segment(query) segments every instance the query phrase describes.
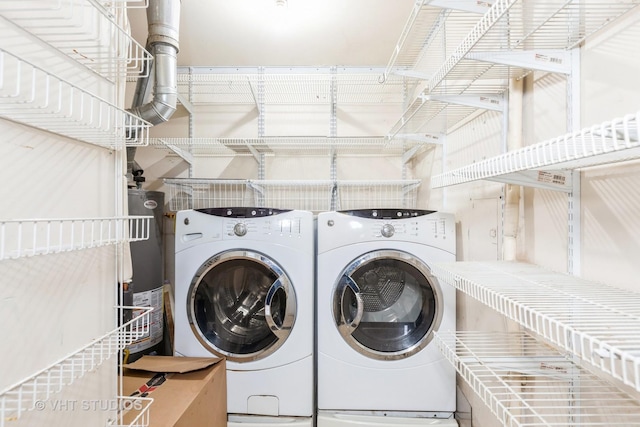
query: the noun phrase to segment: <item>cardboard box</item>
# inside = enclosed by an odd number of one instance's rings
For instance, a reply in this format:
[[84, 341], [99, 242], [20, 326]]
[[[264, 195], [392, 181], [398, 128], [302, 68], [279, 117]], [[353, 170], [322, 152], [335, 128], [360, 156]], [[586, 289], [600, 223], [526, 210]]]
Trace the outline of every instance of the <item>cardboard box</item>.
[[[201, 358], [158, 356], [144, 356], [133, 363], [125, 365], [123, 376], [123, 391], [126, 396], [130, 395], [153, 398], [154, 400], [150, 407], [150, 427], [225, 427], [227, 422], [226, 366], [223, 358]], [[125, 426], [128, 418], [134, 419], [135, 412], [124, 416]]]

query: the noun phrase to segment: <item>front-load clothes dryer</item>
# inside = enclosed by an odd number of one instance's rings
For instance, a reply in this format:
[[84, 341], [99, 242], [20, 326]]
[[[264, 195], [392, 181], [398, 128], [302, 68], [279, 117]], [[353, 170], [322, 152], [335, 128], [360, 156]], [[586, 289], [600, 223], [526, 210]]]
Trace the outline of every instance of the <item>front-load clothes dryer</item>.
[[450, 214], [423, 210], [391, 209], [369, 209], [352, 211], [320, 213], [317, 218], [317, 383], [318, 427], [359, 426], [385, 426], [392, 416], [395, 422], [415, 426], [456, 425], [453, 416], [456, 406], [456, 371], [440, 352], [432, 340], [434, 331], [455, 331], [455, 288], [441, 283], [431, 274], [430, 263], [455, 261], [456, 239], [454, 217]]
[[175, 247], [175, 355], [197, 357], [224, 356], [227, 361], [227, 376], [229, 425], [311, 426], [313, 421], [314, 373], [313, 356], [314, 340], [314, 220], [312, 212], [261, 208], [216, 208], [181, 211], [176, 214]]

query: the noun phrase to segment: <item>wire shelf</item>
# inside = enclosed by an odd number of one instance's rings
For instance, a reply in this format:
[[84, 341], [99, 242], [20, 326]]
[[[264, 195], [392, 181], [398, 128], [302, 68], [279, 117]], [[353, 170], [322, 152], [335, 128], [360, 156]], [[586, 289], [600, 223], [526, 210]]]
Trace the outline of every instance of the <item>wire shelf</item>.
[[474, 60], [468, 60], [469, 53], [504, 51], [509, 52], [520, 50], [567, 50], [576, 46], [590, 35], [613, 21], [638, 5], [640, 1], [622, 1], [582, 0], [535, 2], [520, 0], [497, 0], [487, 13], [483, 16], [465, 39], [429, 80], [428, 91], [433, 92], [446, 79], [472, 81], [480, 79], [511, 78], [519, 78], [533, 69], [527, 67], [499, 66], [495, 64], [480, 65]]
[[121, 307], [126, 310], [132, 310], [140, 314], [102, 337], [95, 340], [81, 349], [60, 360], [26, 379], [0, 392], [0, 427], [7, 426], [6, 420], [18, 420], [22, 413], [29, 410], [38, 409], [36, 405], [51, 399], [54, 394], [59, 392], [64, 388], [73, 384], [77, 379], [94, 370], [104, 362], [135, 341], [141, 338], [148, 333], [152, 308], [146, 307]]
[[[387, 68], [388, 74], [392, 65], [404, 61], [412, 66], [413, 74], [426, 76], [427, 86], [412, 102], [392, 128], [390, 134], [417, 132], [424, 127], [445, 133], [470, 115], [456, 110], [443, 124], [441, 117], [450, 108], [473, 108], [479, 111], [496, 108], [495, 104], [483, 104], [478, 95], [502, 106], [500, 99], [507, 90], [509, 80], [522, 78], [534, 70], [553, 72], [570, 73], [570, 65], [566, 53], [594, 33], [640, 4], [640, 0], [617, 1], [587, 0], [558, 0], [542, 2], [519, 0], [496, 0], [488, 11], [482, 15], [475, 15], [475, 22], [469, 27], [473, 15], [433, 10], [429, 5], [416, 5]], [[459, 40], [459, 44], [451, 51], [442, 47], [444, 41]], [[472, 101], [460, 97], [463, 95], [475, 95]], [[415, 41], [425, 43], [422, 49]], [[436, 69], [432, 64], [440, 64]]]
[[169, 211], [177, 211], [191, 209], [222, 207], [262, 207], [309, 210], [315, 212], [337, 209], [386, 208], [415, 208], [417, 204], [417, 190], [420, 180], [361, 181], [341, 180], [232, 180], [173, 178], [168, 178], [163, 180], [169, 190]]
[[329, 180], [307, 181], [260, 180], [251, 180], [248, 184], [254, 193], [257, 206], [284, 209], [297, 209], [318, 212], [330, 210], [335, 183]]
[[56, 219], [29, 219], [0, 221], [0, 260], [14, 259], [38, 255], [43, 255], [87, 249], [100, 247], [119, 243], [125, 241], [133, 242], [149, 239], [149, 233], [151, 216], [131, 216], [129, 217], [98, 218]]
[[562, 136], [516, 150], [432, 177], [432, 187], [437, 188], [484, 179], [490, 179], [526, 170], [565, 170], [630, 160], [640, 158], [640, 112], [629, 115]]
[[[441, 133], [446, 134], [448, 130], [478, 111], [478, 106], [472, 105], [455, 104], [447, 102], [446, 100], [428, 96], [424, 96], [414, 101], [404, 113], [402, 119], [394, 124], [388, 135], [393, 138], [401, 132], [405, 134]], [[489, 103], [495, 98], [485, 97], [478, 97], [479, 103], [484, 102]]]
[[267, 105], [314, 105], [329, 106], [335, 103], [341, 105], [357, 104], [388, 105], [402, 105], [404, 101], [404, 89], [407, 79], [397, 76], [392, 77], [382, 86], [379, 81], [381, 70], [372, 68], [318, 68], [298, 67], [294, 68], [274, 67], [237, 68], [217, 67], [191, 67], [187, 69], [179, 68], [178, 79], [178, 91], [194, 105], [232, 105], [236, 104]]
[[150, 407], [153, 401], [153, 398], [143, 397], [121, 396], [117, 396], [119, 412], [117, 421], [108, 425], [112, 427], [148, 427], [150, 423]]
[[500, 334], [496, 333], [462, 332], [452, 333], [439, 332], [434, 335], [436, 344], [462, 377], [505, 427], [530, 427], [547, 426], [551, 427], [640, 426], [640, 402], [579, 366], [553, 349], [537, 341], [525, 333]]
[[3, 84], [0, 88], [0, 116], [15, 121], [64, 136], [100, 146], [115, 147], [125, 144], [127, 146], [139, 146], [148, 144], [148, 130], [150, 124], [138, 117], [72, 84], [60, 79], [43, 69], [27, 62], [5, 51], [0, 48], [0, 80]]
[[398, 139], [392, 140], [382, 136], [378, 137], [319, 137], [272, 137], [250, 138], [149, 138], [149, 145], [159, 149], [185, 150], [195, 157], [248, 155], [265, 154], [318, 156], [349, 154], [393, 156], [399, 156], [411, 149], [420, 146], [431, 146], [433, 143], [414, 141], [407, 141]]
[[[113, 80], [117, 77], [140, 76], [144, 70], [150, 69], [147, 65], [152, 58], [149, 52], [134, 39], [125, 28], [126, 13], [122, 9], [129, 6], [126, 1], [60, 0], [53, 2], [49, 0], [3, 0], [0, 4], [0, 15], [16, 26], [40, 39], [54, 48], [107, 79]], [[133, 1], [131, 7], [141, 7], [145, 3]]]
[[368, 208], [415, 208], [417, 205], [417, 190], [420, 184], [421, 180], [402, 180], [370, 181], [349, 181], [337, 180], [337, 196], [336, 209], [340, 210], [344, 210]]
[[181, 210], [224, 207], [247, 207], [252, 205], [253, 201], [253, 195], [248, 186], [248, 180], [234, 179], [230, 180], [178, 178], [164, 178], [164, 184], [169, 188], [168, 200], [169, 211], [176, 212]]
[[405, 70], [412, 70], [426, 78], [432, 75], [447, 56], [448, 52], [446, 46], [451, 45], [456, 46], [460, 43], [487, 10], [490, 2], [476, 2], [474, 11], [455, 10], [432, 5], [428, 1], [417, 1], [405, 25], [382, 77], [382, 80], [386, 82], [387, 78], [395, 72], [401, 72]]
[[432, 266], [434, 274], [441, 280], [453, 286], [542, 337], [550, 343], [575, 355], [579, 363], [585, 363], [640, 391], [640, 294], [597, 283], [590, 282], [574, 276], [552, 272], [530, 264], [506, 262], [459, 262]]

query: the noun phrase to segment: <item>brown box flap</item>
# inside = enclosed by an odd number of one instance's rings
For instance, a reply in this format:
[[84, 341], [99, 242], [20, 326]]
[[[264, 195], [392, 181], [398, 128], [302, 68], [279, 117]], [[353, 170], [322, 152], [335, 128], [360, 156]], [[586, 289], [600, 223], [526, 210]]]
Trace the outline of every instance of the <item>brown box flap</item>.
[[222, 360], [221, 358], [211, 357], [204, 358], [188, 357], [154, 356], [145, 355], [133, 363], [123, 365], [130, 369], [152, 372], [175, 373], [185, 373], [195, 371], [209, 367]]

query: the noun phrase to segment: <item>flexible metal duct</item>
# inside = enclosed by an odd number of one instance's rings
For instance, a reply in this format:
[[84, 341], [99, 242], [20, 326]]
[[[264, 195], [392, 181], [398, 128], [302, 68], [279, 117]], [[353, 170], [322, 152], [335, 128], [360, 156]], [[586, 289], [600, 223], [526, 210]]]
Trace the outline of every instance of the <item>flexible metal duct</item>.
[[[179, 40], [180, 0], [149, 0], [147, 11], [148, 32], [147, 47], [153, 58], [153, 62], [147, 72], [147, 77], [143, 77], [138, 80], [133, 100], [132, 107], [128, 111], [153, 125], [159, 124], [168, 120], [176, 110], [177, 98], [177, 54], [179, 50]], [[134, 160], [136, 149], [127, 149], [128, 161], [128, 172], [136, 168]], [[151, 96], [150, 101], [145, 102]]]

